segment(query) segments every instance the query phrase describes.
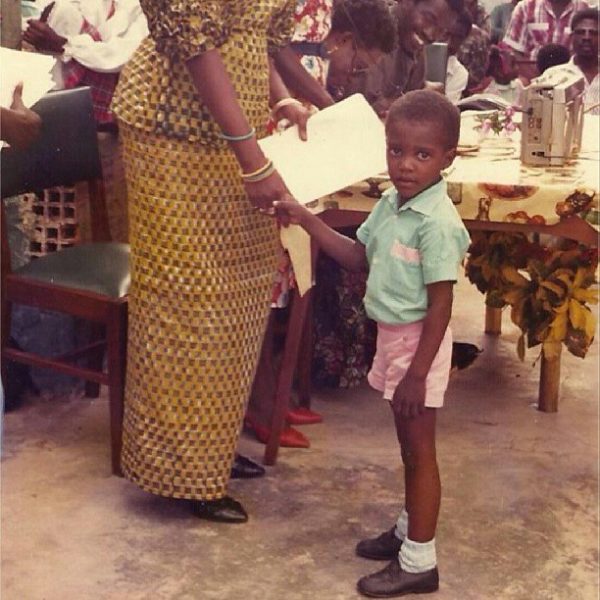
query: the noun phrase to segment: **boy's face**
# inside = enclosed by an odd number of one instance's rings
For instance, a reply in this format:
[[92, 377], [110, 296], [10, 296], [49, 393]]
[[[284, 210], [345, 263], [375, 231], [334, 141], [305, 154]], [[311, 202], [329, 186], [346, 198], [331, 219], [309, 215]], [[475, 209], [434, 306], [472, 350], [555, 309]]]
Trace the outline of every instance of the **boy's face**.
[[440, 172], [450, 166], [455, 156], [455, 148], [448, 149], [443, 135], [438, 132], [436, 124], [431, 122], [413, 122], [403, 119], [396, 119], [386, 125], [387, 157], [388, 170], [390, 177], [402, 200], [408, 200], [438, 181], [440, 177]]

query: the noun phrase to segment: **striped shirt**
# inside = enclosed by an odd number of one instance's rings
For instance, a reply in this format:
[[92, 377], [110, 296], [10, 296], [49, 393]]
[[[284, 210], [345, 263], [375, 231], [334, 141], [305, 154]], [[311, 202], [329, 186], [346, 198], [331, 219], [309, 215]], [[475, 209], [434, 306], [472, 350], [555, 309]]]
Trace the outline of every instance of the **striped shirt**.
[[555, 14], [549, 0], [521, 0], [514, 9], [503, 42], [515, 50], [524, 54], [527, 59], [534, 60], [540, 48], [550, 43], [559, 44], [570, 48], [570, 22], [575, 12], [589, 7], [588, 3], [582, 0], [572, 0], [558, 18]]

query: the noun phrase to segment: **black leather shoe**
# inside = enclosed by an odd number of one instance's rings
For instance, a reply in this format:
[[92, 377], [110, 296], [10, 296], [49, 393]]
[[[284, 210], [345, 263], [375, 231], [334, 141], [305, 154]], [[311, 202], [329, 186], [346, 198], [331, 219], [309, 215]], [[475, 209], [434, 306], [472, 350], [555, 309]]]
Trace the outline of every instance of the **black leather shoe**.
[[199, 518], [211, 521], [227, 523], [243, 523], [248, 521], [248, 515], [241, 504], [229, 496], [226, 496], [220, 499], [209, 501], [192, 501], [192, 513]]
[[403, 542], [395, 535], [396, 528], [395, 526], [375, 538], [366, 539], [359, 542], [356, 547], [356, 554], [362, 557], [375, 560], [391, 560], [397, 557]]
[[265, 468], [246, 457], [238, 454], [236, 454], [234, 460], [231, 471], [231, 479], [244, 479], [261, 477], [265, 475]]
[[439, 577], [437, 567], [421, 573], [409, 573], [402, 570], [397, 558], [392, 561], [382, 570], [362, 578], [358, 581], [357, 588], [360, 593], [366, 596], [379, 598], [396, 597], [411, 594], [429, 593], [437, 591], [439, 587]]

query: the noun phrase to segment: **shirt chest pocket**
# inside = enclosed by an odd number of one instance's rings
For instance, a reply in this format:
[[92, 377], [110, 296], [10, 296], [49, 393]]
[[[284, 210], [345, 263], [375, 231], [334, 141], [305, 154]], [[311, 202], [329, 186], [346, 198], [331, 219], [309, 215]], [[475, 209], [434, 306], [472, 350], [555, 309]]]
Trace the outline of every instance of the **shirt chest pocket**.
[[545, 44], [550, 42], [552, 40], [547, 39], [549, 34], [549, 23], [537, 23], [533, 22], [526, 25], [529, 34], [533, 40], [539, 44], [545, 45]]
[[383, 292], [387, 295], [401, 301], [403, 305], [413, 306], [419, 304], [423, 291], [423, 280], [421, 255], [418, 249], [405, 244], [396, 239], [390, 245], [385, 258], [386, 266], [381, 275], [380, 285]]
[[400, 263], [404, 263], [408, 266], [420, 266], [421, 262], [421, 256], [418, 249], [406, 245], [395, 239], [390, 248], [390, 257], [395, 261], [399, 261]]

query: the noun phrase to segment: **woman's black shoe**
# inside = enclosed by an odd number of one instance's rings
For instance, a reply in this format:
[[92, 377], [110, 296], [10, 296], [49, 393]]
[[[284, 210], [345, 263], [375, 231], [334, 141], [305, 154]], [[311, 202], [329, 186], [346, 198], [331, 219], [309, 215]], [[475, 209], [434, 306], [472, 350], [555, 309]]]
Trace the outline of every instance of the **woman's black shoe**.
[[231, 479], [244, 479], [261, 477], [265, 475], [265, 468], [246, 457], [238, 454], [236, 454], [234, 460], [231, 471]]
[[248, 515], [241, 504], [229, 496], [226, 496], [220, 499], [209, 501], [192, 501], [192, 513], [199, 518], [211, 521], [227, 523], [243, 523], [248, 521]]

